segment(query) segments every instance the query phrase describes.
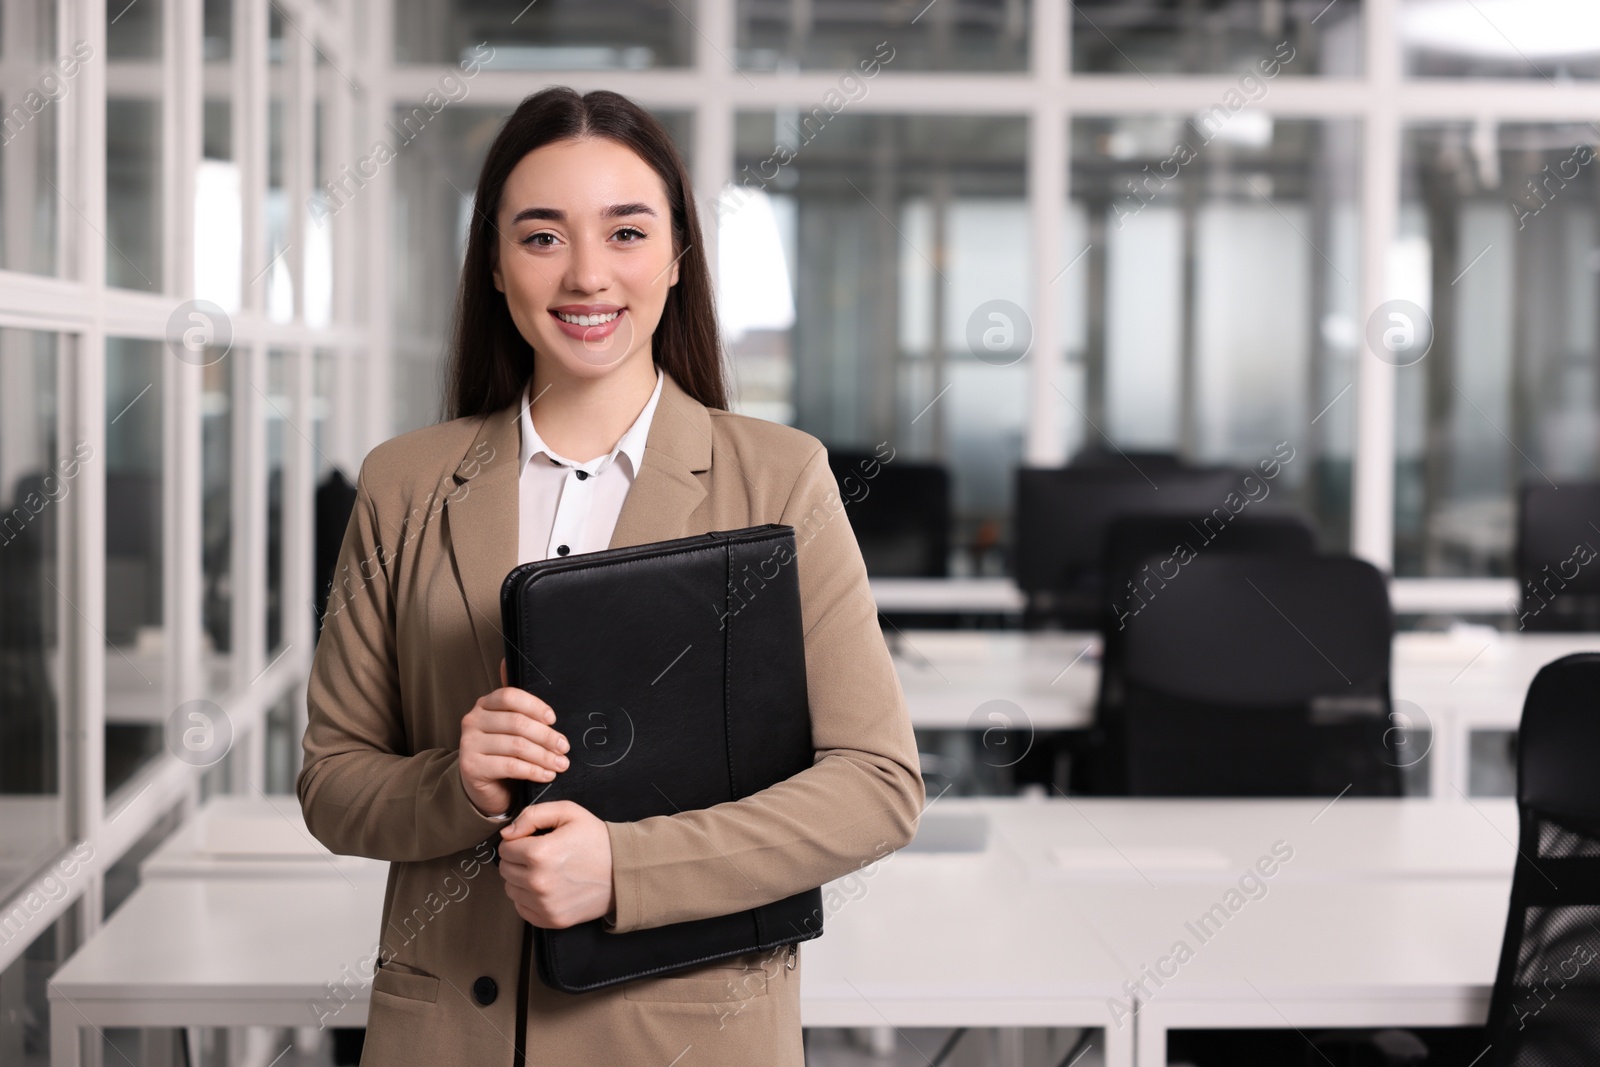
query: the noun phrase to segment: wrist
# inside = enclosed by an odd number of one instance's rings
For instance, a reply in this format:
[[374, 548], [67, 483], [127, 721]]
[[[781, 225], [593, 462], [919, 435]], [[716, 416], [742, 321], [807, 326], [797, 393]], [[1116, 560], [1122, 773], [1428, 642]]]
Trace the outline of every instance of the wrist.
[[478, 803], [467, 788], [463, 778], [463, 791], [472, 807], [480, 816], [491, 821], [502, 822], [510, 819], [509, 809], [499, 814], [495, 814], [486, 811]]

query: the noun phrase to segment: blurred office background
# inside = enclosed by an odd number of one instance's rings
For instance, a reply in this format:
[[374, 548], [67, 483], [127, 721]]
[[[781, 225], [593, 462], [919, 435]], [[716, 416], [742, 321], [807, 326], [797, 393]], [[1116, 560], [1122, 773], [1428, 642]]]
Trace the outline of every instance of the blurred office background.
[[[0, 1062], [45, 1062], [45, 980], [135, 889], [138, 862], [210, 795], [292, 793], [316, 623], [318, 511], [335, 516], [365, 452], [378, 441], [439, 419], [443, 346], [478, 168], [499, 123], [523, 97], [549, 83], [620, 90], [661, 116], [689, 162], [714, 261], [737, 410], [799, 426], [836, 451], [942, 469], [933, 552], [871, 555], [876, 578], [1012, 579], [1016, 572], [1018, 468], [1151, 464], [1243, 468], [1292, 448], [1272, 493], [1309, 522], [1321, 552], [1349, 552], [1386, 572], [1401, 627], [1517, 626], [1516, 520], [1523, 487], [1593, 479], [1600, 463], [1600, 243], [1600, 9], [1576, 0], [542, 0], [7, 0], [0, 11], [0, 919]], [[1419, 309], [1426, 359], [1373, 358], [1391, 300]], [[980, 603], [934, 613], [941, 626], [1015, 628], [1018, 613]], [[61, 878], [59, 857], [83, 845], [93, 861]]]

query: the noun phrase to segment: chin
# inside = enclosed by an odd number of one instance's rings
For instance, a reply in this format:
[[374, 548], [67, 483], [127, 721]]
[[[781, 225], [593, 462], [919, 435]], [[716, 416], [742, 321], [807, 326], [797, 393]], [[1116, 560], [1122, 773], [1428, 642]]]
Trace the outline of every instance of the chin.
[[605, 376], [624, 366], [633, 355], [620, 355], [599, 351], [574, 354], [568, 347], [568, 339], [563, 336], [553, 339], [546, 348], [535, 350], [551, 353], [554, 360], [566, 374], [578, 378], [597, 379]]

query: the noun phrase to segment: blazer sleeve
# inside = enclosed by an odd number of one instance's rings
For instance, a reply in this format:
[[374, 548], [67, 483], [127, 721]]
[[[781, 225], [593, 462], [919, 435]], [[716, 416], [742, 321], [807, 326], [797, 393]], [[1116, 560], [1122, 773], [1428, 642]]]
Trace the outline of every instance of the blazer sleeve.
[[799, 774], [740, 800], [694, 811], [607, 825], [613, 858], [616, 933], [753, 909], [838, 878], [910, 842], [925, 798], [916, 746], [903, 693], [880, 628], [863, 560], [822, 445], [808, 459], [779, 520], [794, 527], [815, 762]]
[[[436, 748], [411, 752], [401, 706], [394, 593], [397, 544], [385, 545], [378, 510], [368, 487], [370, 456], [358, 477], [356, 501], [343, 541], [307, 687], [308, 724], [303, 740], [304, 765], [297, 779], [297, 792], [310, 833], [336, 854], [359, 855], [394, 862], [427, 860], [457, 853], [492, 837], [503, 823], [486, 818], [470, 803], [459, 774], [459, 750]], [[393, 522], [397, 540], [404, 533], [404, 524]]]

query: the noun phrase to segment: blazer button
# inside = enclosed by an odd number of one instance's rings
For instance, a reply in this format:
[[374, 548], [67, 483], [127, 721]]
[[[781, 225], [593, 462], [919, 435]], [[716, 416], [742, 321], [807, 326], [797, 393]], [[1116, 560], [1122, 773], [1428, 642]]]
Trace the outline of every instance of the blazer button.
[[472, 989], [475, 998], [482, 1006], [489, 1006], [496, 1000], [498, 990], [497, 984], [493, 978], [488, 976], [481, 976], [474, 981]]

